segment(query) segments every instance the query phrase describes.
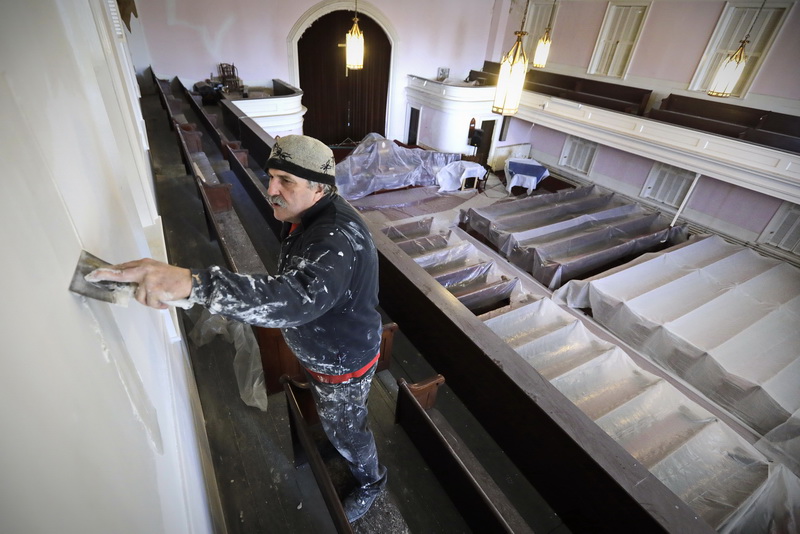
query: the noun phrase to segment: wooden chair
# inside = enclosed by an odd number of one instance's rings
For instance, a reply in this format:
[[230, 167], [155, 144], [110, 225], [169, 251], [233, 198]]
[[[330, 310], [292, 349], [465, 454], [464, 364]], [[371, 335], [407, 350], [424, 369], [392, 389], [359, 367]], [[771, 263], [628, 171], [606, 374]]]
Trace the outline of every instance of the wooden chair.
[[220, 82], [226, 91], [231, 92], [241, 91], [242, 86], [241, 81], [238, 76], [238, 70], [233, 64], [221, 63], [218, 67], [218, 74]]

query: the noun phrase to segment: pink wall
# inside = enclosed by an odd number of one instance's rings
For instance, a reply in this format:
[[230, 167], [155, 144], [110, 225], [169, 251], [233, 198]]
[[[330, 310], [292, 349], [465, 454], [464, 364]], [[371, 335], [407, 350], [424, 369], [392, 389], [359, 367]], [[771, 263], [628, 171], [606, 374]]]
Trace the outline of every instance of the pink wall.
[[605, 146], [601, 146], [596, 155], [593, 165], [592, 172], [611, 177], [617, 181], [629, 184], [638, 188], [642, 188], [653, 165], [653, 161], [636, 155], [627, 153]]
[[277, 56], [277, 51], [285, 48], [286, 33], [291, 26], [278, 33], [264, 23], [276, 16], [275, 9], [268, 6], [266, 2], [251, 0], [239, 0], [236, 6], [211, 0], [195, 0], [191, 2], [176, 0], [165, 2], [153, 0], [138, 0], [137, 6], [143, 30], [152, 58], [154, 71], [160, 76], [169, 78], [176, 76], [191, 83], [203, 79], [216, 72], [218, 63], [235, 63], [241, 76], [248, 85], [266, 85], [273, 78], [287, 79], [288, 71], [285, 53]]
[[707, 177], [703, 175], [698, 182], [693, 194], [686, 207], [752, 232], [759, 233], [764, 229], [781, 205], [782, 200], [756, 192], [748, 190]]
[[724, 2], [654, 2], [651, 7], [629, 70], [630, 75], [684, 83], [688, 84], [693, 76], [715, 27], [724, 6]]
[[766, 59], [753, 83], [751, 90], [760, 94], [796, 100], [800, 100], [800, 68], [796, 62], [800, 53], [800, 6], [795, 3], [770, 53]]
[[[270, 85], [274, 77], [294, 84], [300, 83], [293, 77], [288, 40], [293, 27], [313, 12], [338, 7], [352, 9], [352, 3], [308, 0], [281, 2], [274, 0], [237, 0], [233, 3], [212, 0], [137, 0], [143, 37], [146, 42], [154, 72], [164, 78], [179, 77], [187, 86], [206, 78], [222, 62], [235, 64], [246, 85]], [[491, 37], [494, 3], [483, 0], [462, 0], [458, 2], [432, 2], [425, 0], [408, 0], [401, 2], [376, 0], [369, 5], [375, 20], [383, 23], [394, 43], [392, 71], [394, 84], [390, 87], [387, 136], [397, 138], [404, 137], [406, 108], [405, 89], [409, 74], [436, 77], [438, 67], [450, 67], [451, 77], [464, 79], [471, 69], [481, 66]], [[136, 65], [137, 71], [142, 71], [149, 65]]]
[[562, 132], [541, 126], [535, 126], [532, 131], [529, 141], [533, 149], [541, 153], [547, 154], [557, 161], [561, 154], [567, 135]]
[[510, 121], [505, 142], [498, 142], [497, 146], [504, 146], [523, 143], [527, 143], [531, 142], [531, 133], [534, 126], [529, 122], [512, 117], [508, 119]]
[[[220, 62], [235, 63], [246, 84], [253, 85], [269, 83], [272, 78], [281, 78], [291, 83], [296, 81], [289, 78], [287, 40], [293, 27], [309, 11], [331, 3], [300, 0], [292, 2], [279, 2], [267, 0], [238, 0], [230, 4], [213, 0], [138, 0], [137, 5], [143, 30], [158, 74], [165, 76], [177, 76], [193, 81], [207, 77]], [[404, 80], [406, 74], [435, 76], [437, 66], [450, 67], [452, 77], [466, 77], [470, 69], [481, 65], [489, 37], [493, 5], [482, 0], [466, 0], [458, 4], [410, 0], [402, 3], [380, 1], [372, 3], [396, 33], [397, 78]], [[343, 2], [342, 7], [353, 7]]]
[[587, 68], [589, 64], [598, 34], [600, 30], [607, 6], [605, 2], [579, 1], [564, 1], [558, 3], [557, 16], [554, 22], [552, 37], [553, 43], [549, 59], [553, 63]]
[[552, 156], [553, 161], [557, 161], [562, 151], [567, 134], [541, 126], [536, 126], [526, 121], [520, 120], [512, 117], [505, 142], [498, 142], [496, 146], [505, 146], [521, 144], [530, 144], [532, 148], [538, 152]]

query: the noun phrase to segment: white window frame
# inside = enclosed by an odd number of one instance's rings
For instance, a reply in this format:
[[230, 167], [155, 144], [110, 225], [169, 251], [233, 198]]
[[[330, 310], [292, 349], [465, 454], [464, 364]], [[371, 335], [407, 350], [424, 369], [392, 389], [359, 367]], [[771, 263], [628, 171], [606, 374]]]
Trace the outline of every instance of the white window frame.
[[525, 25], [525, 30], [528, 34], [525, 49], [526, 54], [530, 63], [532, 61], [539, 41], [543, 35], [550, 19], [551, 12], [555, 11], [553, 15], [553, 24], [557, 16], [558, 8], [556, 4], [554, 7], [554, 1], [549, 2], [540, 2], [532, 3], [529, 8], [528, 15]]
[[[785, 201], [783, 203], [759, 237], [758, 242], [796, 255], [800, 255], [800, 205]], [[786, 224], [793, 226], [782, 237], [779, 241], [775, 241], [775, 235]]]
[[654, 162], [640, 193], [640, 198], [646, 199], [675, 208], [679, 208], [683, 202], [697, 176], [694, 172], [660, 162]]
[[[736, 51], [747, 33], [762, 3], [761, 2], [727, 2], [696, 71], [688, 87], [690, 91], [706, 92], [721, 63]], [[792, 5], [790, 2], [767, 2], [753, 27], [745, 49], [745, 54], [748, 59], [742, 78], [731, 96], [735, 98], [745, 98], [754, 80], [777, 35], [780, 31]], [[767, 23], [768, 17], [778, 17], [774, 20], [774, 29], [770, 31]]]
[[[563, 147], [559, 160], [559, 164], [564, 167], [585, 175], [589, 174], [594, 163], [596, 157], [599, 144], [576, 136], [568, 135]], [[585, 164], [580, 168], [567, 164], [572, 158], [575, 150], [591, 150], [591, 154], [585, 158]]]
[[[650, 8], [650, 0], [641, 1], [626, 1], [612, 2], [608, 4], [604, 20], [599, 33], [588, 69], [589, 74], [614, 78], [625, 79], [636, 49], [642, 30], [646, 23]], [[635, 28], [631, 26], [618, 32], [619, 24], [633, 24], [619, 19], [624, 16], [622, 10], [637, 7], [644, 9], [639, 26]], [[621, 59], [614, 59], [617, 54], [618, 46], [621, 41], [612, 37], [621, 34], [627, 34], [630, 38], [630, 51], [617, 68], [611, 68]], [[612, 59], [604, 66], [607, 51], [609, 47], [613, 47], [611, 54]], [[611, 41], [615, 41], [612, 45]]]

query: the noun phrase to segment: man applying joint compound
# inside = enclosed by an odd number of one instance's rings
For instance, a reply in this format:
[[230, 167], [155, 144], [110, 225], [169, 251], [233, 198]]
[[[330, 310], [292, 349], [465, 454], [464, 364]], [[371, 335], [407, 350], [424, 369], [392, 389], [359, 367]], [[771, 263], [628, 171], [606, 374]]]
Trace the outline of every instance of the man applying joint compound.
[[318, 140], [303, 135], [291, 135], [278, 138], [266, 166], [270, 177], [268, 195], [275, 217], [284, 223], [278, 275], [238, 275], [218, 266], [191, 270], [145, 259], [97, 270], [86, 276], [89, 281], [107, 280], [139, 283], [135, 298], [141, 303], [159, 309], [166, 308], [168, 302], [185, 298], [223, 316], [262, 327], [280, 328], [286, 341], [306, 372], [323, 428], [330, 441], [347, 462], [359, 485], [343, 502], [348, 521], [353, 522], [365, 514], [386, 484], [387, 471], [378, 461], [374, 437], [368, 426], [366, 402], [378, 360], [382, 328], [380, 315], [376, 309], [378, 301], [378, 274], [377, 253], [369, 231], [356, 211], [338, 194], [335, 182], [335, 163], [331, 149]]

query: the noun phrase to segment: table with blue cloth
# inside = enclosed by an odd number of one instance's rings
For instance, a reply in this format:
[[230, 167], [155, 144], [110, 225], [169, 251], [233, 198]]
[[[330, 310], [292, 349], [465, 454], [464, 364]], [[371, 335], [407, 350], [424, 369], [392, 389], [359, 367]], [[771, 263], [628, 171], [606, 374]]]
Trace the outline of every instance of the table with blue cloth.
[[524, 187], [529, 195], [543, 179], [549, 176], [549, 171], [536, 160], [527, 158], [510, 158], [506, 160], [504, 169], [506, 178], [506, 189], [510, 193], [515, 186]]

